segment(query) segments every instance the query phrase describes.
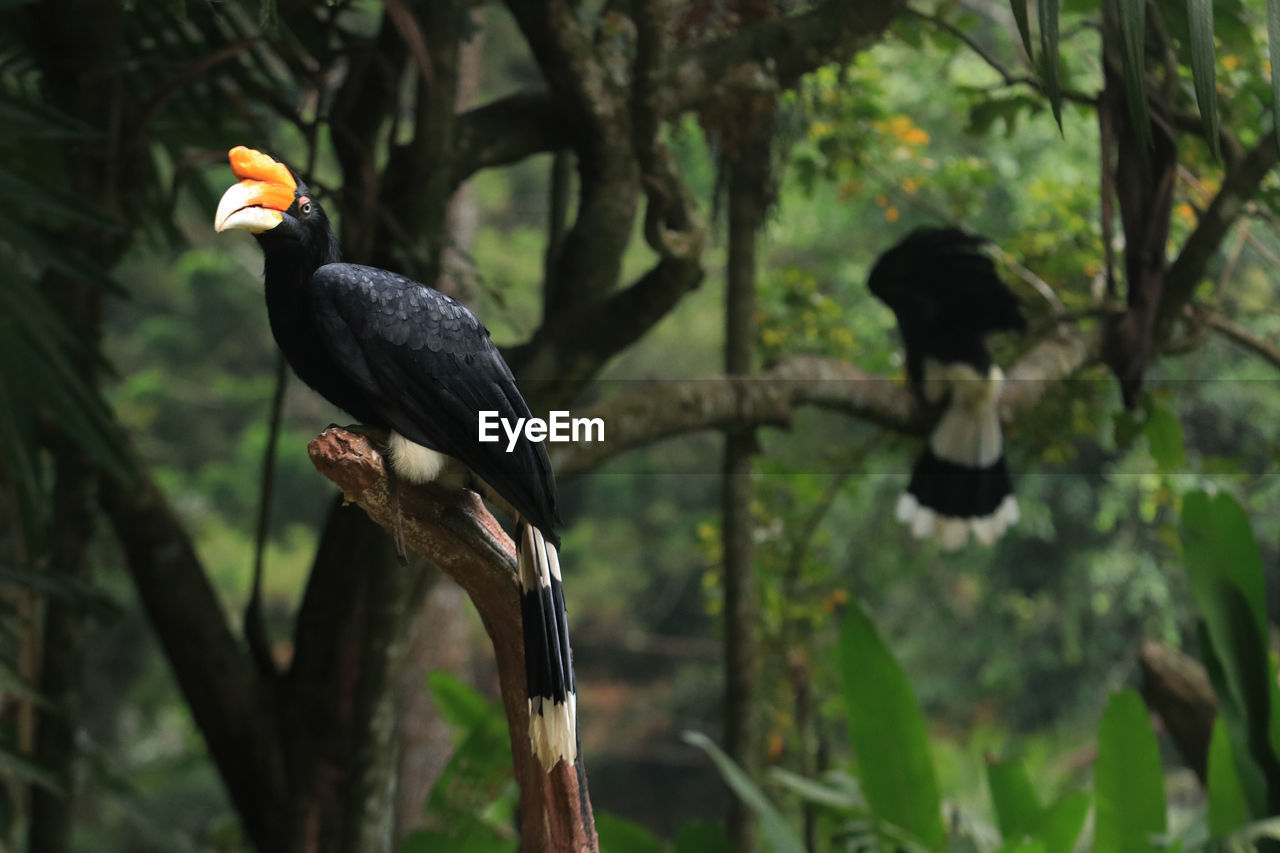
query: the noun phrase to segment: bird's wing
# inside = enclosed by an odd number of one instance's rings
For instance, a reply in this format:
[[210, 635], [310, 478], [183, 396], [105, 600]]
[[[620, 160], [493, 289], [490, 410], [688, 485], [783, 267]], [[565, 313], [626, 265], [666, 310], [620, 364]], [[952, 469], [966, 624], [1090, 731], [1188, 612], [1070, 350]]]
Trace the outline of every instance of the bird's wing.
[[447, 296], [407, 278], [380, 269], [337, 262], [323, 266], [313, 275], [310, 300], [318, 331], [332, 358], [365, 395], [387, 426], [412, 441], [458, 459], [505, 498], [522, 515], [549, 536], [557, 525], [554, 478], [544, 444], [521, 439], [509, 454], [505, 435], [496, 443], [479, 442], [479, 411], [494, 411], [511, 422], [532, 416], [506, 363], [490, 339], [488, 331], [468, 308]]
[[948, 328], [963, 328], [967, 333], [979, 334], [1000, 329], [1021, 329], [1023, 323], [1016, 298], [999, 277], [993, 259], [981, 250], [988, 240], [955, 228], [927, 228], [914, 231], [878, 259], [868, 280], [871, 291], [895, 312], [901, 325], [926, 330], [939, 323]]

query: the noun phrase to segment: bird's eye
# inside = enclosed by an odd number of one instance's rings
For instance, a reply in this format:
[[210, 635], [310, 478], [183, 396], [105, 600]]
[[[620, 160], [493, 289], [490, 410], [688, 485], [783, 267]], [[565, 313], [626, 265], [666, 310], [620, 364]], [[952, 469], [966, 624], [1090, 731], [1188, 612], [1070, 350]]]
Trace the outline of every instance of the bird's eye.
[[311, 213], [313, 208], [313, 204], [309, 201], [305, 201], [299, 208], [300, 212], [303, 216], [309, 216]]

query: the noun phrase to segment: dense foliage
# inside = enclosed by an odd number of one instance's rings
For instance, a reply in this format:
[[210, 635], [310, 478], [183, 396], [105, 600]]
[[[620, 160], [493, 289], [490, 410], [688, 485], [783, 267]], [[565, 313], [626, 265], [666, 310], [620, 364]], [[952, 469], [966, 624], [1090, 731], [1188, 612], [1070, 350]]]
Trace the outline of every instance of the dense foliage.
[[[1270, 174], [1248, 195], [1156, 349], [1141, 397], [1130, 411], [1098, 352], [1009, 420], [1006, 433], [1024, 520], [997, 547], [945, 555], [899, 531], [892, 511], [920, 442], [919, 430], [825, 408], [796, 406], [787, 429], [760, 427], [751, 488], [758, 673], [753, 750], [767, 769], [752, 779], [717, 748], [723, 572], [716, 431], [697, 431], [619, 455], [563, 483], [566, 583], [581, 693], [583, 747], [605, 853], [731, 850], [717, 819], [729, 795], [742, 797], [758, 816], [761, 847], [779, 850], [954, 849], [1037, 851], [1167, 849], [1265, 837], [1280, 789], [1280, 713], [1268, 637], [1277, 599], [1280, 424], [1277, 183]], [[241, 850], [251, 843], [196, 719], [154, 638], [128, 546], [90, 520], [82, 573], [57, 573], [66, 444], [80, 448], [108, 483], [136, 464], [160, 486], [237, 632], [252, 594], [263, 459], [272, 440], [279, 446], [261, 586], [269, 656], [284, 668], [334, 492], [306, 458], [306, 442], [324, 425], [347, 419], [295, 383], [288, 385], [279, 436], [269, 430], [277, 358], [261, 303], [259, 254], [249, 241], [211, 234], [216, 192], [232, 181], [221, 152], [232, 143], [256, 144], [306, 168], [353, 242], [388, 266], [451, 277], [516, 362], [544, 328], [555, 264], [548, 240], [586, 201], [547, 215], [564, 173], [544, 147], [470, 176], [474, 236], [441, 273], [434, 213], [412, 214], [425, 236], [380, 234], [361, 211], [330, 101], [362, 60], [357, 52], [319, 68], [339, 47], [399, 39], [389, 12], [421, 3], [281, 3], [261, 22], [253, 4], [121, 7], [127, 73], [155, 114], [138, 197], [124, 210], [85, 202], [86, 177], [56, 167], [104, 138], [51, 93], [36, 21], [19, 2], [0, 43], [0, 434], [5, 516], [0, 573], [6, 592], [0, 667], [6, 843], [20, 850], [32, 785], [68, 803], [75, 850]], [[773, 150], [776, 190], [762, 238], [755, 350], [762, 370], [801, 354], [835, 360], [896, 383], [903, 364], [891, 316], [864, 286], [874, 256], [915, 226], [953, 222], [994, 239], [1002, 272], [1032, 320], [1028, 335], [994, 341], [997, 361], [1012, 366], [1046, 340], [1099, 335], [1124, 296], [1123, 229], [1103, 198], [1116, 187], [1097, 118], [1106, 76], [1099, 3], [1039, 3], [1061, 34], [1024, 39], [1005, 4], [915, 3], [867, 50], [818, 67], [777, 98]], [[1146, 62], [1161, 99], [1133, 102], [1131, 66], [1118, 65], [1130, 109], [1177, 128], [1168, 258], [1180, 256], [1247, 158], [1275, 143], [1266, 18], [1261, 2], [1115, 4], [1124, 16], [1145, 5], [1152, 20]], [[517, 849], [510, 749], [482, 629], [460, 600], [452, 643], [471, 649], [428, 680], [434, 707], [454, 734], [414, 826], [397, 827], [405, 851]], [[670, 379], [715, 380], [723, 344], [724, 160], [714, 115], [669, 115], [659, 139], [695, 206], [710, 219], [704, 281], [574, 387], [569, 402], [584, 410]], [[1144, 639], [1198, 655], [1222, 707], [1205, 756], [1189, 756], [1167, 721], [1153, 730], [1137, 692]], [[483, 36], [477, 102], [540, 84], [544, 65], [507, 9], [483, 5], [453, 47]], [[32, 648], [59, 642], [35, 628], [56, 604], [68, 605], [85, 634], [75, 690], [50, 697]], [[37, 752], [30, 721], [40, 706], [73, 712], [75, 758], [52, 770]], [[665, 263], [633, 209], [608, 291]], [[418, 115], [406, 106], [370, 134], [370, 169], [407, 156]], [[627, 16], [608, 5], [591, 23], [602, 56], [631, 59]], [[226, 38], [205, 66], [188, 55], [213, 31]], [[153, 89], [148, 70], [179, 68], [177, 90]], [[1203, 60], [1203, 9], [1210, 8], [1216, 59]], [[83, 317], [75, 288], [89, 288], [99, 309]], [[823, 4], [782, 4], [772, 14], [800, 14]], [[417, 70], [395, 85], [412, 92]]]

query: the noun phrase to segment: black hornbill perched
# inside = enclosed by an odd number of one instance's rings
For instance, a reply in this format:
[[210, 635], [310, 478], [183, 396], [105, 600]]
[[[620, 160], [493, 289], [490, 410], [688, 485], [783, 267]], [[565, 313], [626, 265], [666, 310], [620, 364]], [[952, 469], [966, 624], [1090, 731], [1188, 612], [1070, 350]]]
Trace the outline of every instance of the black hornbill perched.
[[512, 513], [516, 521], [532, 749], [545, 769], [576, 758], [576, 699], [560, 569], [556, 484], [544, 444], [522, 438], [510, 453], [503, 442], [479, 442], [479, 411], [495, 411], [510, 422], [532, 416], [511, 373], [482, 324], [467, 307], [429, 287], [381, 269], [340, 262], [339, 243], [324, 212], [303, 183], [286, 166], [261, 153], [241, 146], [230, 150], [231, 169], [240, 181], [224, 193], [215, 217], [215, 230], [241, 229], [254, 234], [265, 255], [265, 294], [272, 333], [296, 375], [327, 399], [366, 425], [387, 431], [388, 475], [415, 482], [442, 481], [451, 486], [473, 485]]
[[952, 227], [915, 230], [878, 259], [869, 276], [869, 289], [894, 311], [905, 346], [908, 376], [913, 390], [930, 404], [950, 401], [931, 435], [928, 446], [915, 465], [909, 486], [898, 502], [897, 515], [917, 538], [933, 538], [946, 550], [964, 546], [971, 532], [981, 543], [991, 545], [1020, 515], [1005, 463], [998, 410], [1003, 374], [992, 361], [983, 341], [985, 334], [1002, 330], [1021, 331], [1026, 327], [1016, 299], [998, 276], [992, 259], [981, 250], [987, 240]]

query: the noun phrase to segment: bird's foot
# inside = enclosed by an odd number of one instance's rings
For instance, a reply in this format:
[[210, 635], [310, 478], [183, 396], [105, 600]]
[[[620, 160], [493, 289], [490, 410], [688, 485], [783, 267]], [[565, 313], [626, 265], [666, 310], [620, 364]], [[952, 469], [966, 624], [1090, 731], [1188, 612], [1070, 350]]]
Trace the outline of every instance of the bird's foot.
[[392, 534], [396, 549], [397, 559], [402, 566], [408, 565], [407, 555], [403, 530], [403, 517], [401, 511], [399, 495], [399, 478], [392, 465], [387, 465], [386, 471], [392, 514]]
[[363, 436], [378, 447], [381, 451], [385, 451], [390, 435], [390, 431], [384, 428], [360, 424], [352, 424], [344, 425], [330, 422], [328, 429], [335, 428]]

